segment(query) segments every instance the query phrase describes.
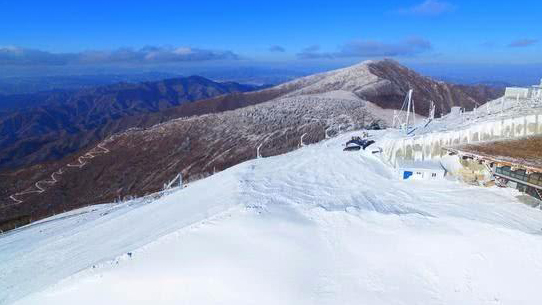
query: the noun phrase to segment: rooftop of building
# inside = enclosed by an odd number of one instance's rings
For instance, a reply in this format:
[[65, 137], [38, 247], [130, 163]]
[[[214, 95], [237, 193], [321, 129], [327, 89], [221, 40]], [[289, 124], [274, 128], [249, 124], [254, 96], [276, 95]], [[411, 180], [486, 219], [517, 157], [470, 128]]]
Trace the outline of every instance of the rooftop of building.
[[444, 169], [440, 163], [441, 162], [427, 161], [415, 161], [399, 159], [397, 161], [397, 168], [404, 170], [407, 169], [425, 170], [436, 171], [444, 171]]

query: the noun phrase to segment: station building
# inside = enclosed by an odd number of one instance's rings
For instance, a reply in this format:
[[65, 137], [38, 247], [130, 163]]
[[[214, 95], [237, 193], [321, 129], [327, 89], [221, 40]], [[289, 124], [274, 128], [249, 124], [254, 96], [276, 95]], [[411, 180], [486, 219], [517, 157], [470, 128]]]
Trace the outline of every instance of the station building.
[[523, 100], [525, 99], [542, 98], [542, 80], [541, 78], [540, 85], [536, 85], [529, 87], [507, 87], [505, 91], [505, 96], [504, 94], [505, 99], [519, 99]]

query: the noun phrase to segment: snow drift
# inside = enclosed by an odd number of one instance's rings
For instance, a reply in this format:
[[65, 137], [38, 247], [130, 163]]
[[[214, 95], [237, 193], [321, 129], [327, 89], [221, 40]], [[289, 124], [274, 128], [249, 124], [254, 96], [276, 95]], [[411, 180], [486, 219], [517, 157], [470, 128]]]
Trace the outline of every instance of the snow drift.
[[100, 205], [58, 216], [0, 236], [0, 303], [33, 304], [267, 304], [540, 304], [539, 279], [542, 272], [541, 212], [519, 203], [515, 192], [507, 189], [481, 189], [449, 181], [403, 181], [394, 179], [394, 172], [369, 151], [358, 153], [343, 153], [341, 145], [353, 134], [346, 134], [284, 155], [248, 161], [202, 180], [154, 202], [135, 201], [114, 205]]

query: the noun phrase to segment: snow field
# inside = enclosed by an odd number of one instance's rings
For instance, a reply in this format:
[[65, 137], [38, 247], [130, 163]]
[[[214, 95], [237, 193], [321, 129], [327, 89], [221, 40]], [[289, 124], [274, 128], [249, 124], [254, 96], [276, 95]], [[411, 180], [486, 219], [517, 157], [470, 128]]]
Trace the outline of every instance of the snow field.
[[[542, 212], [519, 203], [513, 190], [474, 187], [451, 181], [403, 181], [395, 179], [392, 170], [369, 151], [352, 153], [342, 152], [342, 145], [354, 132], [280, 156], [249, 161], [192, 184], [187, 188], [148, 204], [136, 201], [119, 205], [103, 205], [26, 227], [0, 237], [0, 302], [25, 304], [358, 304], [540, 304], [539, 282], [542, 271]], [[382, 133], [377, 133], [377, 146]]]

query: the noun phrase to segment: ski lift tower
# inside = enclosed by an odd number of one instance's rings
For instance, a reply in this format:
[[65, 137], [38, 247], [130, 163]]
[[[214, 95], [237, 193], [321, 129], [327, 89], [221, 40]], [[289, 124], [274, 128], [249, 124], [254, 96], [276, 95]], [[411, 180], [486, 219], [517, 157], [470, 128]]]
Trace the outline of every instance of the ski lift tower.
[[[413, 90], [411, 88], [405, 97], [402, 107], [400, 111], [394, 111], [393, 123], [393, 127], [402, 129], [406, 133], [408, 133], [410, 123], [415, 126], [415, 110], [414, 103], [412, 99]], [[412, 119], [411, 116], [411, 111], [412, 113]]]

